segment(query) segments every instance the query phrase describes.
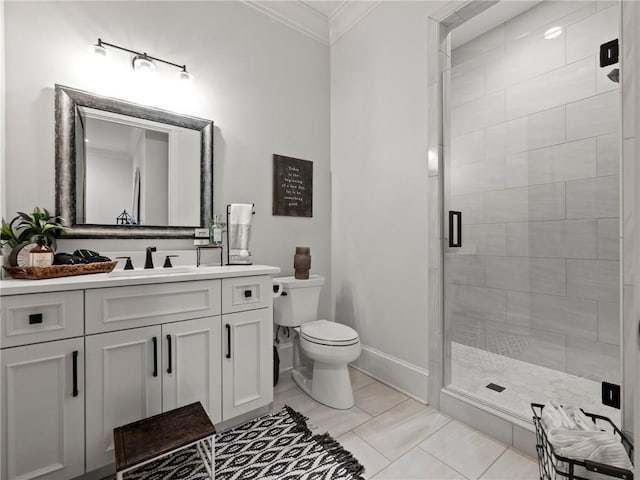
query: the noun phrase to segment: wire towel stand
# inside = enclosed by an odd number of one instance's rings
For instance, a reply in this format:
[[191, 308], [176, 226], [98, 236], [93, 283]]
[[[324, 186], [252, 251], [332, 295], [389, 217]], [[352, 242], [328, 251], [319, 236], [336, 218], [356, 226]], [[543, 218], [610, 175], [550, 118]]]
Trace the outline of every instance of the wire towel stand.
[[[246, 264], [232, 264], [230, 261], [230, 240], [229, 235], [230, 229], [230, 225], [229, 221], [230, 217], [230, 210], [231, 204], [227, 204], [226, 209], [226, 228], [227, 250], [227, 265], [248, 265]], [[254, 208], [256, 204], [252, 203], [252, 208]], [[255, 211], [252, 211], [252, 215], [255, 215]]]

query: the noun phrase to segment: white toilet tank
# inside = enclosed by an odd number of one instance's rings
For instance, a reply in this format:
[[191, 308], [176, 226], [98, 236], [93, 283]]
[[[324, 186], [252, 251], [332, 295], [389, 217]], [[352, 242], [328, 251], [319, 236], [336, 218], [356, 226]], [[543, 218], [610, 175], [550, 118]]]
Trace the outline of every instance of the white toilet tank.
[[281, 284], [282, 294], [274, 299], [274, 321], [277, 325], [289, 327], [296, 327], [308, 322], [317, 320], [320, 293], [325, 280], [321, 275], [310, 275], [308, 280], [300, 280], [292, 277], [273, 278], [274, 285]]

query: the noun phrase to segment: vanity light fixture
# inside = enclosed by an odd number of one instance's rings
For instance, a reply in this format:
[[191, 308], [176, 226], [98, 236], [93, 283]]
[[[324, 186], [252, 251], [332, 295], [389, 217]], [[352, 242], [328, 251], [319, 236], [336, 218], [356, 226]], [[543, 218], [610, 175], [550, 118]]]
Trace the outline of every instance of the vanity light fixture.
[[155, 62], [163, 63], [180, 69], [177, 75], [180, 80], [193, 80], [193, 75], [188, 72], [186, 65], [182, 65], [155, 57], [149, 55], [145, 52], [139, 52], [110, 43], [106, 42], [99, 38], [96, 44], [90, 46], [90, 50], [96, 55], [103, 58], [107, 55], [106, 47], [110, 47], [133, 54], [132, 61], [132, 68], [137, 72], [150, 73], [155, 71]]

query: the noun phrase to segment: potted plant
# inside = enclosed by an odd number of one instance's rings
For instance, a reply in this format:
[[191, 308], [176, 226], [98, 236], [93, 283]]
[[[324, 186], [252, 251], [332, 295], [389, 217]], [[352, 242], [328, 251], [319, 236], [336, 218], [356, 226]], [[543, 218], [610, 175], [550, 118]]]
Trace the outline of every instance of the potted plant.
[[12, 250], [9, 259], [11, 264], [11, 257], [15, 256], [16, 250], [30, 243], [35, 235], [44, 237], [51, 248], [55, 251], [56, 243], [56, 237], [67, 228], [63, 226], [61, 217], [51, 215], [47, 209], [35, 207], [31, 214], [21, 212], [9, 222], [2, 218], [2, 225], [0, 229], [0, 238], [3, 247], [7, 246]]

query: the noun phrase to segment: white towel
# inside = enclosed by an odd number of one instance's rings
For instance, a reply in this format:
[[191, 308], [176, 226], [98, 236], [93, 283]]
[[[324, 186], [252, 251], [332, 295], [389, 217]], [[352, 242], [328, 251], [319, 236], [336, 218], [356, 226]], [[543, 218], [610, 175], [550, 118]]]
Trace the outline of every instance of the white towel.
[[253, 204], [231, 204], [229, 207], [229, 223], [228, 227], [229, 231], [229, 263], [251, 264], [252, 262], [249, 247], [251, 228], [251, 224], [253, 209]]
[[[620, 440], [615, 434], [602, 430], [576, 406], [570, 405], [561, 406], [557, 401], [549, 401], [543, 408], [541, 418], [547, 434], [547, 439], [559, 456], [580, 460], [589, 460], [600, 463], [630, 470], [634, 469]], [[581, 467], [576, 467], [576, 473], [584, 478], [596, 480], [610, 478], [595, 472], [589, 472]], [[568, 465], [564, 462], [554, 460], [552, 463], [561, 471], [567, 472]]]
[[631, 470], [633, 467], [619, 438], [614, 434], [604, 431], [581, 431], [557, 429], [552, 429], [547, 432], [547, 437], [557, 454], [564, 457], [582, 460], [589, 460], [617, 467]]
[[557, 402], [552, 401], [546, 403], [542, 411], [541, 418], [546, 430], [549, 431], [553, 429], [576, 430], [577, 428], [575, 422], [564, 412], [562, 408]]
[[562, 408], [569, 418], [575, 423], [577, 430], [586, 431], [601, 431], [598, 427], [593, 421], [593, 420], [585, 415], [579, 407], [571, 405], [564, 405]]

